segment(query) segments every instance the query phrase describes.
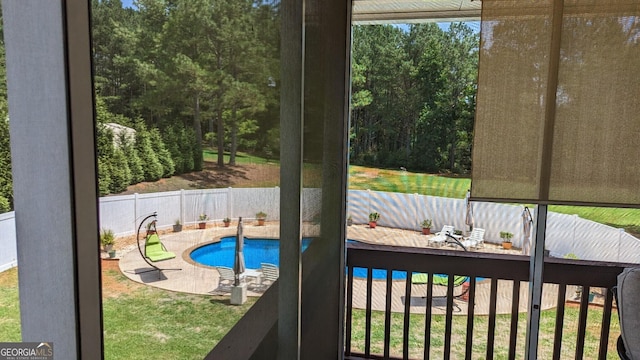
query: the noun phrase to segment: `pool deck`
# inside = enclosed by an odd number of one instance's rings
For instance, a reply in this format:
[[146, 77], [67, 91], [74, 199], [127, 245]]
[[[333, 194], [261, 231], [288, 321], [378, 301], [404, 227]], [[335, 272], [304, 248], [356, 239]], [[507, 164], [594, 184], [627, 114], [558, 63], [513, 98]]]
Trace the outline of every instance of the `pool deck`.
[[[188, 256], [192, 249], [218, 240], [222, 237], [236, 235], [236, 228], [232, 223], [232, 227], [212, 226], [204, 230], [186, 230], [179, 233], [168, 233], [160, 235], [161, 240], [168, 250], [177, 254], [176, 258], [155, 263], [161, 269], [182, 269], [178, 270], [153, 271], [143, 272], [152, 269], [142, 258], [135, 244], [123, 249], [119, 250], [119, 266], [122, 273], [133, 281], [167, 290], [194, 294], [230, 296], [230, 287], [219, 285], [219, 273], [214, 268], [194, 263]], [[348, 238], [370, 243], [398, 246], [429, 247], [427, 237], [415, 231], [378, 227], [372, 230], [366, 225], [353, 225], [348, 228]], [[264, 226], [257, 226], [250, 222], [244, 224], [244, 233], [246, 237], [279, 238], [279, 223], [268, 223]], [[489, 314], [490, 280], [478, 282], [476, 289], [475, 315]], [[497, 313], [511, 313], [512, 282], [499, 280], [498, 285], [498, 296]], [[411, 313], [425, 313], [426, 305], [425, 299], [427, 286], [413, 284], [412, 288]], [[394, 280], [392, 288], [392, 312], [404, 312], [404, 304], [405, 280]], [[385, 281], [373, 280], [372, 309], [383, 311], [385, 307], [386, 290]], [[366, 299], [366, 281], [362, 279], [354, 279], [354, 308], [364, 308]], [[445, 300], [446, 286], [434, 286], [434, 298], [432, 309], [435, 314], [444, 313], [446, 309]], [[542, 309], [553, 308], [556, 304], [557, 286], [545, 284], [542, 302]], [[520, 250], [505, 250], [495, 244], [486, 244], [480, 251], [485, 252], [519, 254]], [[520, 311], [527, 311], [528, 283], [522, 283], [520, 293]], [[454, 314], [467, 314], [467, 302], [457, 298], [454, 301]], [[260, 296], [265, 288], [253, 283], [248, 282], [248, 296]], [[312, 225], [303, 228], [303, 234], [312, 234], [318, 229]], [[574, 289], [567, 289], [567, 298], [571, 298]]]

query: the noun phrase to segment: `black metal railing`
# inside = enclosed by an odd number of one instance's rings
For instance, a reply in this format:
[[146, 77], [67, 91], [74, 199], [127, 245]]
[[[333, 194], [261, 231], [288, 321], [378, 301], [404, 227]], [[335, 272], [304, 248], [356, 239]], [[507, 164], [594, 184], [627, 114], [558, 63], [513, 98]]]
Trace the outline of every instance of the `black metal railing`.
[[[510, 359], [522, 358], [524, 350], [524, 332], [526, 299], [522, 299], [521, 292], [527, 290], [520, 284], [529, 280], [529, 257], [525, 256], [449, 250], [378, 246], [359, 243], [349, 243], [347, 251], [347, 287], [345, 337], [345, 355], [347, 359], [370, 358], [421, 358], [425, 359], [476, 358], [506, 357]], [[613, 299], [610, 289], [615, 286], [617, 276], [626, 267], [638, 265], [546, 258], [543, 277], [545, 286], [551, 285], [553, 290], [545, 295], [554, 304], [545, 313], [545, 324], [539, 332], [547, 332], [546, 350], [539, 346], [539, 351], [547, 352], [541, 358], [592, 358], [605, 359], [613, 345], [611, 332]], [[440, 286], [441, 297], [433, 294], [439, 287], [434, 285], [434, 274], [447, 274], [446, 295]], [[414, 294], [418, 287], [412, 281], [415, 273], [427, 273], [427, 283], [420, 286], [421, 293]], [[454, 284], [455, 274], [470, 277], [462, 290], [457, 289]], [[590, 303], [590, 289], [602, 288], [597, 304]], [[579, 299], [571, 303], [565, 295], [572, 290], [581, 290]], [[484, 289], [489, 288], [488, 294], [478, 302], [479, 278]], [[382, 338], [380, 349], [373, 349], [372, 343], [373, 333]], [[374, 269], [387, 270], [383, 279], [373, 280]], [[391, 312], [395, 300], [398, 305], [398, 297], [403, 299], [400, 314]], [[435, 314], [432, 306], [437, 296], [442, 301], [439, 310], [441, 314]], [[499, 300], [499, 283], [512, 285], [512, 291], [502, 291]], [[394, 280], [392, 271], [405, 272], [406, 279]], [[466, 306], [466, 314], [454, 317], [454, 309]], [[434, 334], [435, 319], [445, 324]], [[481, 304], [486, 315], [478, 315], [476, 310]], [[363, 332], [365, 336], [356, 343], [353, 338]], [[417, 306], [411, 302], [416, 298], [424, 300]], [[363, 309], [354, 309], [354, 303], [363, 304]], [[421, 306], [421, 313], [410, 312]], [[420, 327], [413, 324], [416, 319], [420, 319]], [[497, 334], [497, 322], [502, 325]], [[402, 336], [401, 345], [395, 339]], [[500, 301], [502, 315], [497, 309]], [[360, 272], [354, 278], [354, 269]], [[434, 347], [434, 339], [440, 344]], [[392, 340], [397, 344], [392, 347]]]

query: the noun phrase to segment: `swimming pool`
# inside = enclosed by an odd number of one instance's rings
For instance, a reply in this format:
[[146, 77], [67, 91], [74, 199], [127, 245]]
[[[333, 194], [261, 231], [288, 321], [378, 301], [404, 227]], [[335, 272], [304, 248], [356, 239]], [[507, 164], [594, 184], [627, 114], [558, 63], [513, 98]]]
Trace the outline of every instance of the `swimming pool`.
[[[236, 236], [222, 237], [219, 242], [208, 244], [193, 250], [190, 254], [191, 259], [198, 263], [210, 266], [218, 266], [233, 267], [234, 263], [236, 240]], [[259, 269], [262, 263], [270, 263], [279, 266], [279, 239], [269, 239], [245, 238], [243, 252], [245, 260], [245, 267], [249, 269]], [[302, 246], [303, 251], [305, 251], [312, 239], [303, 239]]]
[[[236, 240], [235, 236], [222, 237], [219, 242], [217, 242], [205, 245], [193, 250], [190, 254], [191, 259], [198, 263], [209, 266], [218, 266], [233, 267], [234, 263]], [[262, 263], [270, 263], [279, 266], [279, 239], [272, 239], [245, 238], [243, 251], [245, 259], [245, 266], [249, 269], [259, 269]], [[379, 269], [373, 269], [372, 274], [374, 279], [386, 279], [387, 275], [387, 270]], [[354, 268], [354, 277], [361, 278], [367, 278], [367, 268]], [[392, 271], [392, 279], [397, 280], [405, 280], [407, 271]], [[306, 239], [302, 240], [302, 251], [306, 250], [312, 239]], [[348, 240], [348, 242], [358, 242], [354, 240]]]

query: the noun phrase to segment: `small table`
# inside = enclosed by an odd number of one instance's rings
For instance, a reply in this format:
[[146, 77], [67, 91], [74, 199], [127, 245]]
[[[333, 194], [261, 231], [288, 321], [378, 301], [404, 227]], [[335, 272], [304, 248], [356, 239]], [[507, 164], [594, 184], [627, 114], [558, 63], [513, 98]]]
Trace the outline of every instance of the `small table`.
[[256, 283], [260, 284], [261, 282], [262, 272], [258, 270], [249, 269], [245, 269], [245, 270], [242, 274], [243, 277], [246, 278], [253, 278]]

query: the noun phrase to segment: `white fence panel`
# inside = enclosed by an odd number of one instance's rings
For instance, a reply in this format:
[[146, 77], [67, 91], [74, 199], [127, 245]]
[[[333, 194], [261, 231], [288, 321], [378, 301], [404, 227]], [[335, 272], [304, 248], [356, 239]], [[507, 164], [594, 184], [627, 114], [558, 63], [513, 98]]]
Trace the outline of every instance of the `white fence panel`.
[[197, 223], [201, 214], [206, 214], [209, 220], [220, 221], [226, 217], [234, 217], [234, 215], [229, 213], [229, 209], [227, 205], [229, 201], [229, 194], [230, 190], [227, 187], [222, 189], [217, 189], [195, 190], [184, 191], [183, 215], [185, 224], [192, 224]]
[[[231, 188], [175, 191], [171, 192], [104, 197], [99, 200], [100, 228], [113, 230], [118, 236], [134, 234], [143, 216], [158, 212], [158, 227], [169, 227], [179, 218], [183, 224], [197, 223], [200, 213], [206, 213], [211, 221], [221, 221], [224, 217], [254, 219], [257, 212], [266, 212], [270, 221], [278, 221], [280, 217], [280, 188]], [[466, 205], [464, 200], [410, 194], [361, 190], [349, 190], [347, 209], [355, 224], [367, 224], [369, 212], [377, 211], [381, 214], [379, 225], [419, 231], [422, 220], [433, 219], [432, 231], [437, 232], [445, 225], [452, 225], [457, 229], [469, 232], [465, 222]], [[620, 262], [639, 263], [640, 240], [619, 229], [580, 218], [576, 215], [567, 215], [550, 212], [547, 223], [546, 246], [553, 256], [561, 257], [573, 252], [579, 259]], [[514, 246], [521, 247], [523, 234], [522, 214], [525, 207], [518, 205], [473, 202], [474, 227], [485, 229], [485, 242], [500, 243], [500, 231], [512, 232]], [[16, 247], [15, 214], [11, 213], [0, 214], [0, 272], [16, 265], [17, 254]], [[315, 188], [303, 189], [302, 208], [304, 221], [317, 221], [322, 205], [322, 190]]]
[[0, 272], [1, 272], [16, 266], [17, 264], [16, 230], [15, 227], [15, 212], [7, 212], [9, 213], [0, 214]]
[[234, 210], [233, 217], [236, 218], [240, 216], [249, 219], [255, 219], [255, 214], [261, 211], [267, 214], [267, 221], [279, 221], [280, 203], [279, 199], [280, 193], [279, 188], [252, 188], [232, 189], [233, 206]]
[[117, 235], [122, 235], [133, 234], [137, 230], [136, 217], [136, 195], [125, 195], [123, 196], [113, 196], [100, 198], [99, 205], [99, 225], [101, 229], [110, 229]]
[[157, 212], [157, 222], [156, 226], [159, 228], [163, 228], [171, 226], [175, 221], [175, 220], [180, 218], [181, 208], [181, 191], [171, 191], [171, 192], [139, 194], [136, 197], [137, 202], [136, 207], [136, 231], [140, 223], [145, 217]]

